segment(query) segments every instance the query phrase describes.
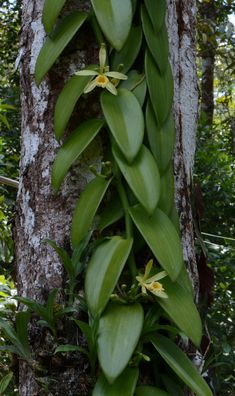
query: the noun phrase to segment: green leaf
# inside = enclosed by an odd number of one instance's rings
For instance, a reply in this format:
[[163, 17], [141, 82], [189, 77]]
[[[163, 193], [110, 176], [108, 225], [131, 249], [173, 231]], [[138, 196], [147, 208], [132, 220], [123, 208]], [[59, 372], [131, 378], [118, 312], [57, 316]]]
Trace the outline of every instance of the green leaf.
[[173, 116], [171, 113], [163, 125], [159, 126], [158, 127], [157, 122], [150, 100], [149, 100], [147, 104], [146, 111], [146, 125], [148, 138], [151, 150], [156, 160], [161, 174], [165, 172], [169, 166], [172, 161], [175, 139], [175, 128]]
[[141, 108], [143, 104], [145, 99], [147, 87], [145, 76], [141, 73], [136, 70], [131, 70], [131, 71], [127, 73], [128, 79], [126, 80], [121, 81], [120, 85], [119, 86], [120, 88], [124, 88], [130, 90], [136, 97], [139, 102]]
[[104, 309], [113, 291], [128, 257], [132, 246], [132, 240], [124, 239], [118, 236], [115, 236], [99, 245], [92, 256], [88, 265], [85, 281], [85, 292], [88, 306], [91, 313], [94, 317], [99, 316]]
[[30, 348], [28, 340], [28, 336], [27, 327], [31, 316], [29, 312], [18, 312], [16, 315], [16, 331], [19, 342], [20, 340], [21, 348], [17, 347], [22, 350], [22, 353], [29, 358], [30, 358], [31, 355]]
[[133, 396], [138, 378], [139, 373], [138, 369], [134, 368], [126, 368], [120, 376], [111, 384], [106, 380], [104, 375], [100, 375], [93, 391], [92, 396], [120, 396], [120, 389], [121, 391], [121, 396]]
[[53, 34], [53, 37], [48, 37], [45, 42], [41, 50], [37, 59], [35, 70], [35, 76], [36, 84], [39, 85], [45, 75], [52, 66], [67, 45], [87, 18], [87, 15], [84, 13], [78, 12], [74, 12], [66, 17], [64, 19]]
[[76, 351], [81, 352], [87, 355], [88, 353], [85, 349], [77, 345], [66, 344], [64, 345], [59, 345], [55, 350], [54, 354], [59, 353], [76, 352]]
[[144, 33], [147, 43], [149, 49], [159, 69], [161, 74], [165, 74], [164, 73], [167, 67], [169, 50], [167, 29], [164, 23], [159, 33], [155, 34], [152, 24], [145, 7], [143, 5], [141, 8], [141, 16]]
[[170, 113], [172, 108], [173, 98], [173, 79], [170, 65], [169, 62], [165, 72], [162, 77], [149, 51], [146, 51], [145, 62], [145, 67], [147, 83], [149, 91], [152, 104], [157, 121], [158, 125], [161, 126], [167, 119]]
[[152, 216], [148, 216], [146, 212], [139, 204], [129, 209], [129, 211], [133, 220], [146, 242], [149, 246], [159, 263], [166, 271], [172, 280], [176, 280], [182, 268], [183, 263], [183, 259], [181, 243], [178, 235], [173, 225], [169, 219], [160, 209], [156, 209]]
[[144, 315], [142, 306], [139, 304], [126, 305], [110, 304], [104, 314], [101, 318], [99, 323], [98, 350], [98, 355], [101, 367], [107, 379], [110, 383], [114, 382], [116, 378], [120, 375], [127, 365], [137, 345], [143, 325]]
[[100, 231], [102, 231], [107, 227], [111, 225], [122, 218], [124, 216], [124, 212], [121, 204], [120, 199], [117, 195], [113, 196], [112, 196], [110, 200], [103, 210], [99, 217], [99, 227]]
[[131, 27], [132, 19], [132, 7], [131, 0], [119, 1], [121, 0], [91, 0], [92, 5], [97, 19], [100, 26], [104, 34], [113, 47], [118, 51], [122, 48], [128, 36]]
[[157, 165], [155, 160], [150, 151], [143, 145], [142, 146], [139, 153], [131, 165], [128, 164], [117, 147], [113, 147], [113, 154], [116, 161], [119, 167], [129, 186], [139, 201], [148, 213], [152, 214], [157, 205], [160, 195], [160, 177]]
[[73, 162], [75, 161], [91, 142], [95, 137], [98, 133], [104, 124], [102, 120], [91, 119], [80, 124], [78, 128], [71, 134], [63, 145], [59, 150], [56, 157], [52, 170], [52, 186], [57, 192], [65, 176]]
[[170, 165], [167, 171], [161, 176], [160, 191], [161, 191], [160, 198], [158, 204], [159, 209], [160, 209], [168, 216], [170, 215], [172, 208], [174, 204], [174, 178], [173, 169], [172, 165]]
[[54, 289], [49, 293], [46, 305], [46, 313], [48, 322], [51, 323], [51, 320], [53, 320], [54, 312], [55, 301], [58, 291], [58, 289]]
[[64, 249], [56, 245], [56, 244], [54, 241], [47, 239], [43, 241], [49, 244], [55, 251], [59, 256], [66, 270], [70, 277], [73, 277], [74, 275], [74, 269], [72, 264], [71, 259], [67, 251]]
[[[54, 116], [54, 120], [55, 136], [58, 141], [63, 135], [66, 127], [74, 108], [77, 101], [82, 94], [84, 89], [88, 83], [91, 79], [91, 77], [79, 76], [72, 76], [69, 80], [64, 87], [59, 96], [56, 103]], [[91, 68], [88, 65], [87, 69]]]
[[114, 56], [111, 63], [112, 67], [110, 68], [113, 70], [117, 70], [119, 65], [121, 64], [124, 66], [121, 70], [124, 74], [130, 69], [134, 62], [139, 52], [141, 46], [142, 40], [142, 30], [140, 26], [137, 27], [133, 26], [130, 31], [129, 35], [126, 42], [122, 49], [118, 52], [115, 51]]
[[49, 34], [53, 28], [54, 25], [58, 16], [64, 5], [66, 1], [67, 0], [58, 0], [55, 2], [50, 1], [52, 0], [45, 0], [43, 10], [42, 20], [46, 33]]
[[178, 282], [173, 282], [169, 279], [166, 278], [161, 280], [168, 297], [167, 299], [158, 299], [158, 302], [161, 306], [167, 313], [174, 322], [193, 342], [198, 348], [200, 345], [202, 334], [202, 326], [200, 317], [197, 309], [194, 303], [192, 293], [184, 288]]
[[159, 32], [162, 27], [165, 20], [166, 8], [166, 1], [164, 0], [159, 0], [155, 1], [151, 0], [144, 0], [144, 3], [147, 10], [153, 26], [155, 32]]
[[3, 394], [7, 388], [11, 381], [13, 377], [13, 372], [11, 372], [9, 373], [2, 378], [0, 382], [0, 395], [4, 395]]
[[168, 396], [170, 395], [166, 392], [158, 388], [150, 386], [140, 386], [138, 387], [137, 387], [135, 392], [135, 396]]
[[133, 93], [125, 89], [118, 89], [118, 95], [116, 96], [104, 91], [101, 95], [101, 105], [106, 121], [117, 144], [128, 162], [132, 162], [139, 151], [143, 140], [144, 132], [144, 120], [141, 106]]
[[74, 248], [78, 247], [81, 242], [85, 237], [89, 231], [92, 224], [93, 219], [100, 204], [111, 181], [111, 179], [108, 180], [98, 176], [88, 183], [86, 187], [82, 192], [77, 202], [73, 216], [71, 232], [72, 246]]
[[169, 339], [163, 336], [158, 334], [159, 335], [152, 335], [150, 339], [153, 345], [162, 357], [166, 362], [175, 372], [191, 390], [195, 392], [197, 396], [213, 396], [212, 392], [193, 364], [177, 345], [176, 345]]
[[17, 345], [18, 341], [18, 337], [15, 331], [11, 325], [5, 320], [1, 318], [0, 319], [0, 329], [2, 329], [3, 330], [6, 337], [10, 340], [12, 344]]

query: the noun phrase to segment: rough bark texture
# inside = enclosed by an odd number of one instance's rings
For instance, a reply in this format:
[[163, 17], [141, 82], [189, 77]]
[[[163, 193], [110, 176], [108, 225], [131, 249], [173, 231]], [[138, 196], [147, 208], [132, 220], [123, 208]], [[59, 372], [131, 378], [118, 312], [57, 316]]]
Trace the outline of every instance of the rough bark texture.
[[[64, 278], [63, 269], [57, 255], [53, 251], [43, 240], [49, 238], [56, 241], [60, 246], [68, 246], [71, 215], [75, 200], [92, 174], [88, 170], [90, 164], [100, 164], [101, 146], [97, 140], [83, 159], [83, 164], [77, 164], [77, 172], [75, 166], [66, 180], [60, 193], [56, 195], [52, 191], [50, 178], [51, 168], [58, 146], [53, 133], [53, 111], [57, 95], [69, 75], [88, 63], [95, 63], [98, 49], [89, 43], [90, 37], [84, 32], [88, 44], [89, 52], [74, 50], [72, 45], [68, 52], [61, 56], [59, 64], [53, 70], [43, 81], [38, 88], [34, 83], [34, 70], [37, 57], [45, 37], [45, 33], [41, 21], [44, 0], [24, 0], [22, 12], [21, 47], [21, 62], [22, 122], [20, 181], [17, 203], [16, 234], [17, 282], [19, 294], [44, 302], [47, 298], [49, 291], [54, 288], [62, 289]], [[52, 395], [81, 395], [86, 394], [80, 385], [80, 381], [85, 381], [85, 370], [82, 366], [75, 369], [63, 368], [63, 373], [59, 369], [54, 378], [58, 389]], [[19, 391], [22, 396], [31, 396], [40, 394], [33, 372], [24, 364], [20, 364], [20, 378]], [[32, 325], [30, 330], [32, 346], [39, 351], [47, 340], [37, 340], [37, 326]], [[89, 7], [89, 1], [84, 1], [77, 7], [83, 10]], [[77, 123], [81, 118], [81, 114], [77, 114]], [[75, 5], [68, 1], [68, 8]], [[76, 44], [78, 38], [73, 42]]]
[[[50, 178], [51, 167], [58, 145], [53, 136], [53, 110], [56, 98], [67, 76], [87, 63], [94, 63], [97, 53], [97, 49], [85, 31], [86, 49], [67, 52], [44, 80], [40, 87], [36, 87], [34, 80], [34, 70], [36, 59], [45, 37], [41, 19], [43, 0], [23, 0], [23, 7], [21, 41], [21, 54], [22, 122], [22, 158], [20, 168], [20, 180], [16, 226], [16, 248], [18, 293], [40, 301], [45, 301], [49, 291], [53, 288], [63, 289], [63, 270], [57, 256], [50, 247], [42, 243], [43, 239], [49, 238], [64, 246], [68, 241], [72, 208], [79, 193], [91, 176], [87, 171], [89, 163], [100, 165], [102, 147], [99, 140], [93, 145], [83, 162], [78, 164], [79, 174], [75, 166], [63, 185], [62, 192], [57, 195], [52, 192]], [[195, 0], [168, 0], [168, 21], [172, 63], [175, 82], [175, 113], [177, 136], [175, 160], [176, 199], [180, 217], [185, 259], [197, 293], [198, 284], [194, 250], [192, 216], [190, 202], [191, 177], [195, 147], [195, 137], [197, 113], [197, 91], [194, 48], [195, 26]], [[49, 355], [49, 365], [57, 365], [53, 378], [55, 385], [51, 395], [88, 395], [91, 380], [86, 373], [86, 366], [81, 357], [76, 367], [57, 363]], [[21, 396], [34, 396], [42, 394], [34, 373], [26, 364], [20, 363], [19, 390]], [[33, 320], [30, 330], [31, 342], [38, 359], [45, 350], [44, 343], [50, 351], [50, 341], [48, 333], [40, 335]], [[67, 6], [78, 4], [78, 8], [89, 8], [90, 1], [76, 2], [70, 1]], [[78, 120], [85, 116], [84, 108], [78, 115]], [[47, 383], [47, 378], [41, 378], [42, 382]]]
[[194, 286], [195, 293], [196, 297], [198, 293], [198, 274], [195, 255], [193, 223], [191, 205], [192, 170], [193, 170], [196, 141], [196, 129], [198, 114], [198, 96], [196, 66], [195, 35], [196, 0], [168, 0], [168, 32], [170, 44], [170, 54], [173, 71], [175, 92], [174, 101], [174, 109], [176, 128], [176, 141], [174, 161], [176, 198], [176, 203], [180, 219], [184, 255], [184, 259]]

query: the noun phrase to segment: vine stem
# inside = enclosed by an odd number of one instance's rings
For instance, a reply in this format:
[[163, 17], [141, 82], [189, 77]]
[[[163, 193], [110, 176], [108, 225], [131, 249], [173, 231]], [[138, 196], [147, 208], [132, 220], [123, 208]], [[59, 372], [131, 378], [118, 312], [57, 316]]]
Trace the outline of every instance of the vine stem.
[[[124, 212], [125, 218], [126, 238], [133, 238], [133, 226], [131, 218], [129, 212], [129, 204], [128, 200], [127, 195], [123, 186], [120, 176], [118, 176], [117, 179], [116, 185], [122, 204]], [[135, 261], [133, 251], [132, 251], [128, 259], [129, 269], [134, 280], [137, 274], [137, 273]]]

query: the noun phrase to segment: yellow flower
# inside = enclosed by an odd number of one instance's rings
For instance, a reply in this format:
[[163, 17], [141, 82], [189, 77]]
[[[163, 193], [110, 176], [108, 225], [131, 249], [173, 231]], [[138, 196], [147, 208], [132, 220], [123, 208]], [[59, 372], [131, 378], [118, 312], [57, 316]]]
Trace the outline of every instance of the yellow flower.
[[148, 277], [151, 271], [153, 263], [153, 260], [150, 260], [147, 264], [146, 266], [144, 275], [140, 275], [136, 277], [137, 281], [139, 282], [138, 284], [141, 288], [141, 290], [143, 294], [147, 294], [147, 290], [153, 294], [158, 297], [164, 298], [168, 298], [163, 286], [158, 280], [159, 280], [167, 276], [167, 275], [166, 271], [164, 271], [160, 272], [149, 278]]
[[[126, 80], [127, 76], [121, 73], [113, 71], [109, 71], [109, 66], [106, 66], [106, 49], [105, 44], [101, 44], [101, 47], [99, 53], [99, 61], [100, 65], [98, 71], [85, 69], [74, 73], [79, 76], [97, 76], [93, 80], [88, 83], [84, 90], [84, 94], [85, 93], [91, 92], [95, 87], [99, 87], [107, 89], [110, 92], [115, 95], [117, 95], [117, 91], [116, 86], [120, 80]], [[109, 76], [111, 79], [110, 81]]]

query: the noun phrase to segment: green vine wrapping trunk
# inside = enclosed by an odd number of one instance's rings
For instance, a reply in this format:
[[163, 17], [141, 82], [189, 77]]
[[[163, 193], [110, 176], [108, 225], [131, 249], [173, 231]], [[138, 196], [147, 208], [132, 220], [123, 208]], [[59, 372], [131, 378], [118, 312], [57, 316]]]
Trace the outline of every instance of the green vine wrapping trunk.
[[[62, 139], [76, 103], [83, 94], [88, 95], [94, 89], [99, 93], [102, 112], [99, 119], [89, 119], [84, 122], [64, 140], [55, 160], [52, 172], [52, 186], [58, 191], [71, 165], [83, 152], [100, 131], [107, 134], [109, 141], [100, 173], [94, 170], [95, 177], [85, 188], [77, 202], [71, 228], [73, 255], [71, 259], [63, 249], [55, 247], [62, 259], [70, 280], [69, 305], [73, 302], [78, 274], [84, 269], [85, 275], [85, 305], [88, 319], [87, 323], [76, 322], [87, 338], [91, 367], [98, 377], [92, 396], [120, 396], [120, 389], [123, 396], [173, 395], [164, 378], [168, 375], [177, 388], [180, 384], [183, 395], [184, 383], [199, 396], [212, 396], [211, 391], [188, 358], [176, 344], [180, 337], [187, 337], [199, 348], [203, 329], [194, 301], [189, 279], [184, 264], [178, 224], [175, 217], [173, 167], [172, 162], [175, 134], [172, 112], [173, 94], [173, 79], [168, 57], [168, 41], [165, 21], [166, 1], [146, 0], [142, 2], [127, 0], [91, 0], [93, 18], [86, 14], [74, 11], [55, 27], [56, 21], [65, 1], [58, 1], [56, 7], [51, 7], [51, 0], [46, 0], [44, 6], [43, 21], [48, 37], [38, 57], [35, 74], [38, 85], [77, 32], [85, 24], [94, 27], [99, 47], [99, 65], [86, 65], [84, 69], [76, 72], [63, 88], [56, 103], [54, 121], [56, 139]], [[57, 351], [72, 351], [75, 346], [57, 346]], [[52, 333], [56, 335], [55, 322]], [[89, 25], [92, 19], [97, 21]], [[148, 373], [146, 380], [146, 365]]]

